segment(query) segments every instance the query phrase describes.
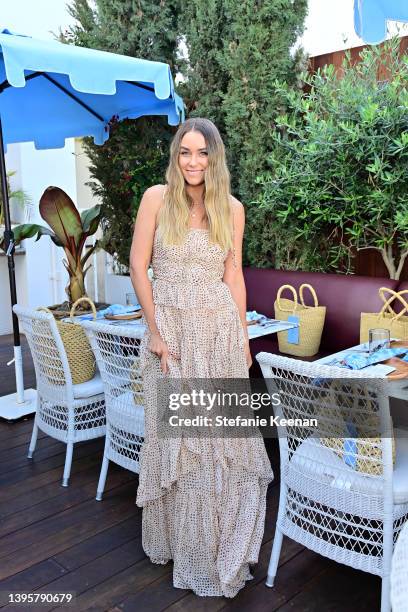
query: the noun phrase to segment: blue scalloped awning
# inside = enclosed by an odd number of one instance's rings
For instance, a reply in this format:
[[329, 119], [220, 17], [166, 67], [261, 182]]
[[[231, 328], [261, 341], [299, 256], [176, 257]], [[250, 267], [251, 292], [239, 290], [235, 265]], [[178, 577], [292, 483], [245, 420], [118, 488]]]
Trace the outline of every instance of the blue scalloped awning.
[[33, 141], [38, 149], [62, 147], [68, 137], [92, 136], [96, 144], [103, 144], [109, 137], [108, 123], [114, 115], [119, 120], [147, 115], [165, 115], [170, 125], [175, 125], [184, 120], [184, 109], [182, 99], [175, 93], [173, 81], [169, 66], [164, 63], [151, 61], [49, 41], [38, 40], [2, 29], [0, 33], [0, 110], [5, 144]]
[[354, 0], [354, 25], [357, 35], [363, 39], [366, 43], [375, 44], [382, 42], [386, 38], [387, 30], [387, 20], [404, 22], [408, 22], [408, 0]]

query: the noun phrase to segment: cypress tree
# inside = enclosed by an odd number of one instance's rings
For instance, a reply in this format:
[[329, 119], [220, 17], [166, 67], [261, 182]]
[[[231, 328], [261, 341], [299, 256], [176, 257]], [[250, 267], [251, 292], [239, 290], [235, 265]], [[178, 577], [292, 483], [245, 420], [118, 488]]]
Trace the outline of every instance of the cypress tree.
[[189, 58], [188, 78], [181, 92], [192, 116], [206, 116], [216, 123], [226, 144], [234, 194], [245, 204], [247, 220], [244, 249], [244, 263], [257, 264], [256, 249], [257, 237], [265, 222], [264, 213], [253, 202], [259, 195], [261, 187], [255, 180], [270, 168], [270, 159], [274, 146], [272, 138], [276, 118], [284, 111], [284, 100], [275, 83], [277, 79], [295, 87], [304, 58], [301, 52], [292, 54], [291, 50], [302, 30], [307, 8], [307, 0], [190, 0], [182, 9], [182, 25]]
[[282, 99], [275, 86], [276, 79], [296, 84], [298, 54], [291, 55], [290, 51], [302, 31], [308, 0], [191, 0], [182, 7], [181, 21], [189, 58], [189, 67], [184, 72], [188, 78], [181, 91], [192, 116], [205, 116], [214, 120], [225, 138], [228, 150], [234, 189], [239, 197], [248, 202], [254, 197], [254, 178], [268, 167], [268, 156], [272, 150], [270, 137], [275, 118], [282, 112]]
[[[146, 188], [155, 183], [164, 181], [164, 174], [167, 163], [169, 143], [175, 127], [167, 126], [167, 118], [154, 116], [119, 122], [111, 120], [111, 138], [102, 146], [97, 146], [89, 139], [85, 139], [85, 149], [91, 161], [91, 174], [95, 180], [91, 185], [94, 193], [101, 198], [102, 208], [103, 246], [110, 254], [116, 254], [117, 261], [126, 268], [128, 264], [133, 224], [141, 196]], [[59, 36], [65, 42], [140, 58], [168, 63], [174, 76], [178, 69], [176, 54], [178, 35], [177, 24], [178, 0], [162, 0], [155, 2], [148, 0], [97, 0], [92, 3], [88, 0], [72, 0], [68, 10], [76, 21], [75, 25]]]
[[187, 57], [181, 66], [184, 82], [180, 84], [179, 91], [183, 98], [187, 108], [188, 117], [200, 116], [208, 118], [216, 124], [221, 134], [225, 139], [225, 119], [222, 107], [223, 100], [228, 84], [228, 75], [225, 69], [223, 59], [223, 45], [229, 34], [229, 20], [225, 8], [225, 0], [193, 0], [184, 4], [180, 12], [179, 27], [184, 45], [187, 47]]
[[[219, 129], [226, 145], [234, 193], [247, 207], [247, 224], [244, 263], [256, 263], [256, 235], [264, 223], [263, 212], [252, 203], [258, 196], [261, 188], [255, 179], [268, 170], [274, 145], [271, 137], [277, 116], [284, 110], [282, 97], [274, 83], [278, 79], [295, 86], [299, 56], [292, 56], [290, 51], [302, 29], [308, 0], [190, 0], [186, 3], [179, 0], [95, 0], [93, 9], [89, 0], [72, 0], [70, 11], [77, 24], [62, 35], [65, 41], [86, 46], [169, 63], [174, 75], [180, 70], [185, 80], [177, 89], [187, 105], [187, 116], [203, 116], [212, 119]], [[168, 143], [175, 129], [167, 127], [165, 120], [156, 117], [112, 124], [111, 139], [101, 148], [87, 141], [87, 151], [92, 161], [91, 172], [100, 183], [94, 183], [93, 190], [103, 199], [105, 248], [111, 253], [116, 252], [121, 263], [127, 265], [131, 236], [131, 226], [142, 194], [146, 187], [156, 182], [162, 182], [168, 157]], [[183, 59], [177, 51], [181, 41], [187, 48], [187, 57]]]
[[272, 150], [272, 140], [271, 136], [275, 126], [275, 120], [282, 110], [282, 99], [275, 85], [276, 79], [294, 84], [296, 76], [296, 58], [291, 57], [290, 50], [301, 32], [308, 0], [225, 0], [231, 22], [230, 39], [224, 43], [223, 64], [228, 74], [228, 86], [223, 98], [223, 110], [228, 141], [235, 179], [235, 184], [242, 199], [248, 203], [254, 198], [257, 187], [253, 180], [268, 168], [268, 158]]

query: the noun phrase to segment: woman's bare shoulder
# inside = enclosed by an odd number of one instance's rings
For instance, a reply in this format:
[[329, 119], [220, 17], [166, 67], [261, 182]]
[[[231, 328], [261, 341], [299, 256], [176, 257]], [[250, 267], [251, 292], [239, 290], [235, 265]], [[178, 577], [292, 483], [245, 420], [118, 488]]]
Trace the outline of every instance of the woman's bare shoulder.
[[166, 187], [165, 185], [158, 184], [150, 187], [144, 192], [144, 198], [149, 200], [150, 201], [158, 200], [162, 201], [163, 197]]
[[142, 209], [148, 211], [152, 214], [156, 215], [163, 203], [163, 197], [165, 189], [165, 185], [155, 185], [150, 187], [144, 192], [141, 204]]
[[236, 198], [232, 195], [230, 195], [230, 198], [232, 210], [234, 217], [234, 219], [240, 220], [239, 219], [245, 220], [245, 213], [243, 204]]
[[238, 211], [243, 210], [244, 206], [243, 205], [236, 197], [231, 194], [230, 195], [230, 200], [232, 208], [232, 209], [235, 213]]

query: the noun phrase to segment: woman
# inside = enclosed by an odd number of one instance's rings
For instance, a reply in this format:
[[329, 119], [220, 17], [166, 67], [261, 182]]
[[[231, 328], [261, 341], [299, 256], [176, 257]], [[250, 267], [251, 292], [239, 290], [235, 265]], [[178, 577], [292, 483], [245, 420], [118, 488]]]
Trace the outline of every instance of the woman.
[[[142, 451], [137, 504], [143, 507], [143, 547], [152, 562], [162, 564], [174, 560], [173, 581], [175, 587], [193, 590], [197, 595], [234, 597], [250, 577], [249, 564], [256, 563], [263, 535], [267, 487], [273, 476], [262, 438], [220, 438], [192, 439], [186, 435], [164, 440], [157, 435], [157, 382], [160, 377], [189, 378], [247, 378], [251, 360], [246, 323], [246, 295], [241, 263], [242, 242], [244, 229], [244, 210], [242, 204], [230, 195], [230, 184], [223, 143], [217, 129], [211, 121], [197, 118], [188, 120], [180, 126], [171, 144], [169, 165], [166, 174], [167, 186], [157, 185], [148, 189], [142, 199], [136, 221], [130, 259], [131, 277], [148, 329], [142, 341], [140, 357], [145, 397], [145, 441]], [[153, 284], [148, 281], [147, 270], [151, 260], [154, 274]]]

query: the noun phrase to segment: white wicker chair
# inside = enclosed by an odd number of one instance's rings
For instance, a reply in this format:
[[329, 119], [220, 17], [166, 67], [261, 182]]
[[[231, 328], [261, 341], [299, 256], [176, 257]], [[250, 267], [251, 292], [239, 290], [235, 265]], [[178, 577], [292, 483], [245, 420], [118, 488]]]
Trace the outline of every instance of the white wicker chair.
[[28, 458], [32, 458], [36, 445], [38, 428], [52, 437], [65, 443], [67, 447], [62, 486], [68, 486], [75, 443], [100, 437], [105, 434], [105, 404], [101, 377], [97, 373], [90, 381], [79, 384], [73, 384], [66, 352], [54, 318], [50, 313], [23, 308], [17, 305], [12, 308], [19, 318], [31, 351], [37, 379], [37, 405]]
[[[392, 454], [392, 428], [385, 380], [368, 378], [364, 371], [354, 371], [300, 361], [266, 353], [259, 353], [256, 357], [261, 367], [270, 394], [279, 392], [280, 404], [274, 408], [275, 416], [282, 418], [318, 419], [318, 428], [292, 425], [280, 429], [279, 441], [281, 470], [280, 499], [275, 535], [266, 584], [273, 587], [284, 535], [327, 557], [355, 568], [375, 574], [382, 578], [381, 611], [390, 611], [390, 574], [393, 545], [408, 514], [408, 439], [396, 433], [396, 461], [393, 467]], [[333, 384], [333, 378], [343, 382]]]
[[94, 352], [104, 385], [106, 404], [106, 421], [107, 427], [104, 454], [97, 491], [96, 500], [101, 501], [104, 489], [110, 460], [123, 467], [136, 473], [140, 472], [139, 455], [143, 443], [144, 431], [144, 418], [143, 393], [139, 362], [139, 352], [140, 342], [146, 328], [142, 325], [111, 325], [86, 321], [81, 324], [86, 332]]
[[406, 612], [408, 609], [408, 520], [401, 530], [394, 551], [392, 560], [391, 577], [391, 602], [393, 612]]

